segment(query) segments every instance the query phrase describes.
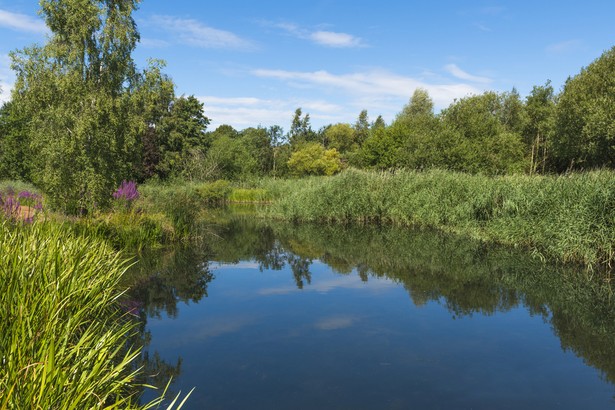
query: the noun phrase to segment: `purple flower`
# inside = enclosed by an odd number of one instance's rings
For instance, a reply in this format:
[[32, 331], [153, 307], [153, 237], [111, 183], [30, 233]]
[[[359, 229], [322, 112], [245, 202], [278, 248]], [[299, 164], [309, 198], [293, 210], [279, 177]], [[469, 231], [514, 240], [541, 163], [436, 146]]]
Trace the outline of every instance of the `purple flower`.
[[136, 182], [132, 181], [126, 181], [124, 180], [117, 190], [113, 193], [113, 197], [117, 200], [119, 200], [125, 203], [126, 207], [129, 207], [132, 202], [139, 198], [139, 191], [138, 193]]

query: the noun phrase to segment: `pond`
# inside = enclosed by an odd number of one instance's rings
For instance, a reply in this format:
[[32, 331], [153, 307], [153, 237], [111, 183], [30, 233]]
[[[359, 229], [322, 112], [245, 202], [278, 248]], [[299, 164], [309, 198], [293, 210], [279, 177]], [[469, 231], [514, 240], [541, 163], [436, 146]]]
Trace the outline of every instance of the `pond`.
[[465, 238], [448, 237], [438, 233], [386, 227], [349, 227], [269, 223], [248, 217], [224, 218], [211, 225], [203, 243], [144, 257], [132, 274], [135, 283], [130, 296], [142, 319], [143, 364], [150, 375], [146, 382], [160, 386], [172, 376], [171, 391], [184, 393], [196, 387], [183, 409], [390, 409], [429, 408], [515, 409], [522, 408], [615, 408], [615, 306], [609, 290], [583, 272], [543, 265], [539, 258], [514, 250], [491, 247]]

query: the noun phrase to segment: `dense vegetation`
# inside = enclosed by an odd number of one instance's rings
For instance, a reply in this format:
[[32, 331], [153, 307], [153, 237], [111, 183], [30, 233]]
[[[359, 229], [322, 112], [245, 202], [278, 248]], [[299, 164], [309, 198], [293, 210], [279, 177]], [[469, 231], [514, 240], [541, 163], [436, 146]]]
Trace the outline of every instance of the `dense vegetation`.
[[408, 90], [410, 101], [388, 126], [380, 116], [372, 123], [364, 110], [353, 123], [330, 124], [316, 131], [311, 126], [309, 114], [297, 108], [287, 133], [279, 126], [249, 128], [239, 131], [225, 124], [209, 132], [203, 104], [193, 96], [175, 96], [173, 82], [164, 72], [164, 63], [153, 59], [145, 69], [138, 69], [130, 57], [140, 37], [131, 13], [137, 8], [136, 0], [123, 0], [118, 2], [65, 0], [61, 2], [41, 0], [41, 11], [52, 33], [47, 43], [13, 52], [12, 59], [17, 78], [11, 100], [0, 108], [0, 178], [32, 182], [46, 195], [49, 207], [75, 215], [109, 207], [112, 193], [122, 181], [186, 181], [241, 180], [265, 176], [333, 175], [348, 167], [383, 170], [402, 168], [420, 170], [436, 168], [485, 175], [552, 173], [614, 167], [615, 47], [569, 79], [559, 93], [548, 82], [535, 88], [524, 98], [517, 92], [486, 92], [457, 100], [436, 115], [430, 95], [423, 89]]
[[[8, 371], [0, 375], [0, 407], [18, 408], [33, 405], [43, 408], [63, 408], [132, 405], [135, 387], [132, 362], [138, 351], [130, 349], [131, 320], [118, 309], [118, 280], [125, 267], [110, 246], [141, 248], [195, 235], [195, 226], [205, 205], [229, 201], [275, 202], [260, 214], [297, 220], [382, 222], [435, 227], [485, 240], [527, 247], [542, 255], [595, 267], [611, 267], [614, 261], [615, 181], [615, 48], [607, 51], [556, 92], [548, 81], [523, 98], [515, 91], [466, 96], [436, 114], [428, 92], [418, 88], [390, 125], [379, 116], [372, 123], [364, 110], [353, 123], [332, 124], [314, 131], [308, 114], [297, 108], [287, 133], [279, 125], [236, 130], [226, 124], [208, 132], [204, 104], [193, 96], [176, 96], [173, 82], [164, 72], [164, 62], [152, 59], [146, 68], [138, 69], [131, 56], [140, 38], [133, 16], [138, 0], [40, 0], [41, 12], [51, 33], [46, 44], [32, 46], [11, 53], [16, 82], [9, 101], [0, 108], [0, 179], [15, 182], [0, 184], [0, 250], [1, 358]], [[42, 208], [60, 213], [42, 215]]]
[[2, 362], [0, 377], [0, 409], [32, 408], [66, 409], [85, 408], [150, 408], [158, 405], [158, 401], [142, 406], [137, 403], [143, 386], [139, 383], [140, 371], [135, 364], [140, 354], [139, 349], [129, 343], [136, 332], [137, 321], [121, 303], [122, 293], [119, 282], [127, 266], [126, 260], [102, 241], [92, 237], [76, 235], [64, 226], [53, 222], [40, 222], [29, 226], [4, 220], [0, 222], [0, 331], [0, 354]]
[[615, 262], [615, 174], [611, 171], [599, 171], [559, 176], [534, 176], [516, 175], [492, 177], [438, 170], [426, 171], [369, 172], [356, 170], [349, 170], [333, 177], [317, 177], [300, 180], [274, 180], [262, 181], [259, 186], [269, 192], [274, 202], [258, 211], [265, 215], [299, 221], [340, 222], [388, 222], [407, 226], [432, 227], [486, 241], [524, 247], [546, 258], [583, 264], [591, 268], [610, 268]]

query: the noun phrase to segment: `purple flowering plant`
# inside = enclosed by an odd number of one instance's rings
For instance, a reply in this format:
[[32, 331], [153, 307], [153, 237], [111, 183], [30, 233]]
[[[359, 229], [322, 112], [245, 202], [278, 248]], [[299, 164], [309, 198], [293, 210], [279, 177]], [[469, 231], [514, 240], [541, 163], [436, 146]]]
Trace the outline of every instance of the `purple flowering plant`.
[[127, 209], [129, 209], [134, 201], [135, 201], [139, 198], [139, 194], [136, 182], [132, 181], [128, 181], [124, 180], [113, 194], [113, 198], [122, 206]]
[[29, 191], [23, 191], [16, 193], [10, 188], [3, 196], [0, 192], [0, 212], [7, 219], [16, 221], [21, 220], [27, 223], [32, 223], [36, 214], [42, 211], [42, 196], [39, 194], [33, 193]]

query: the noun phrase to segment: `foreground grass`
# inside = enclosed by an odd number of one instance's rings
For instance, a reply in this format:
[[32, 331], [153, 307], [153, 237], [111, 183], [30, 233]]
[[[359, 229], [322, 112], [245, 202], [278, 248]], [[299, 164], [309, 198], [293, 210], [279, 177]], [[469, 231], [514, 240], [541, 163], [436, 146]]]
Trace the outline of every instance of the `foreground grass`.
[[295, 180], [263, 180], [256, 186], [269, 192], [274, 204], [262, 208], [258, 211], [264, 216], [299, 221], [381, 223], [392, 223], [407, 226], [430, 227], [486, 241], [527, 248], [540, 257], [581, 264], [591, 269], [600, 267], [611, 268], [615, 262], [615, 172], [599, 171], [561, 176], [512, 176], [490, 177], [435, 170], [426, 172], [399, 171], [394, 173], [360, 171], [351, 169], [333, 177], [318, 177]]
[[135, 322], [121, 307], [119, 301], [122, 294], [117, 285], [127, 266], [120, 255], [99, 239], [77, 235], [72, 230], [53, 222], [41, 222], [30, 225], [0, 221], [0, 335], [0, 409], [22, 409], [149, 408], [159, 405], [159, 401], [143, 406], [137, 405], [138, 393], [144, 388], [136, 383], [139, 372], [133, 363], [140, 353], [139, 349], [131, 346], [130, 341], [136, 331]]

